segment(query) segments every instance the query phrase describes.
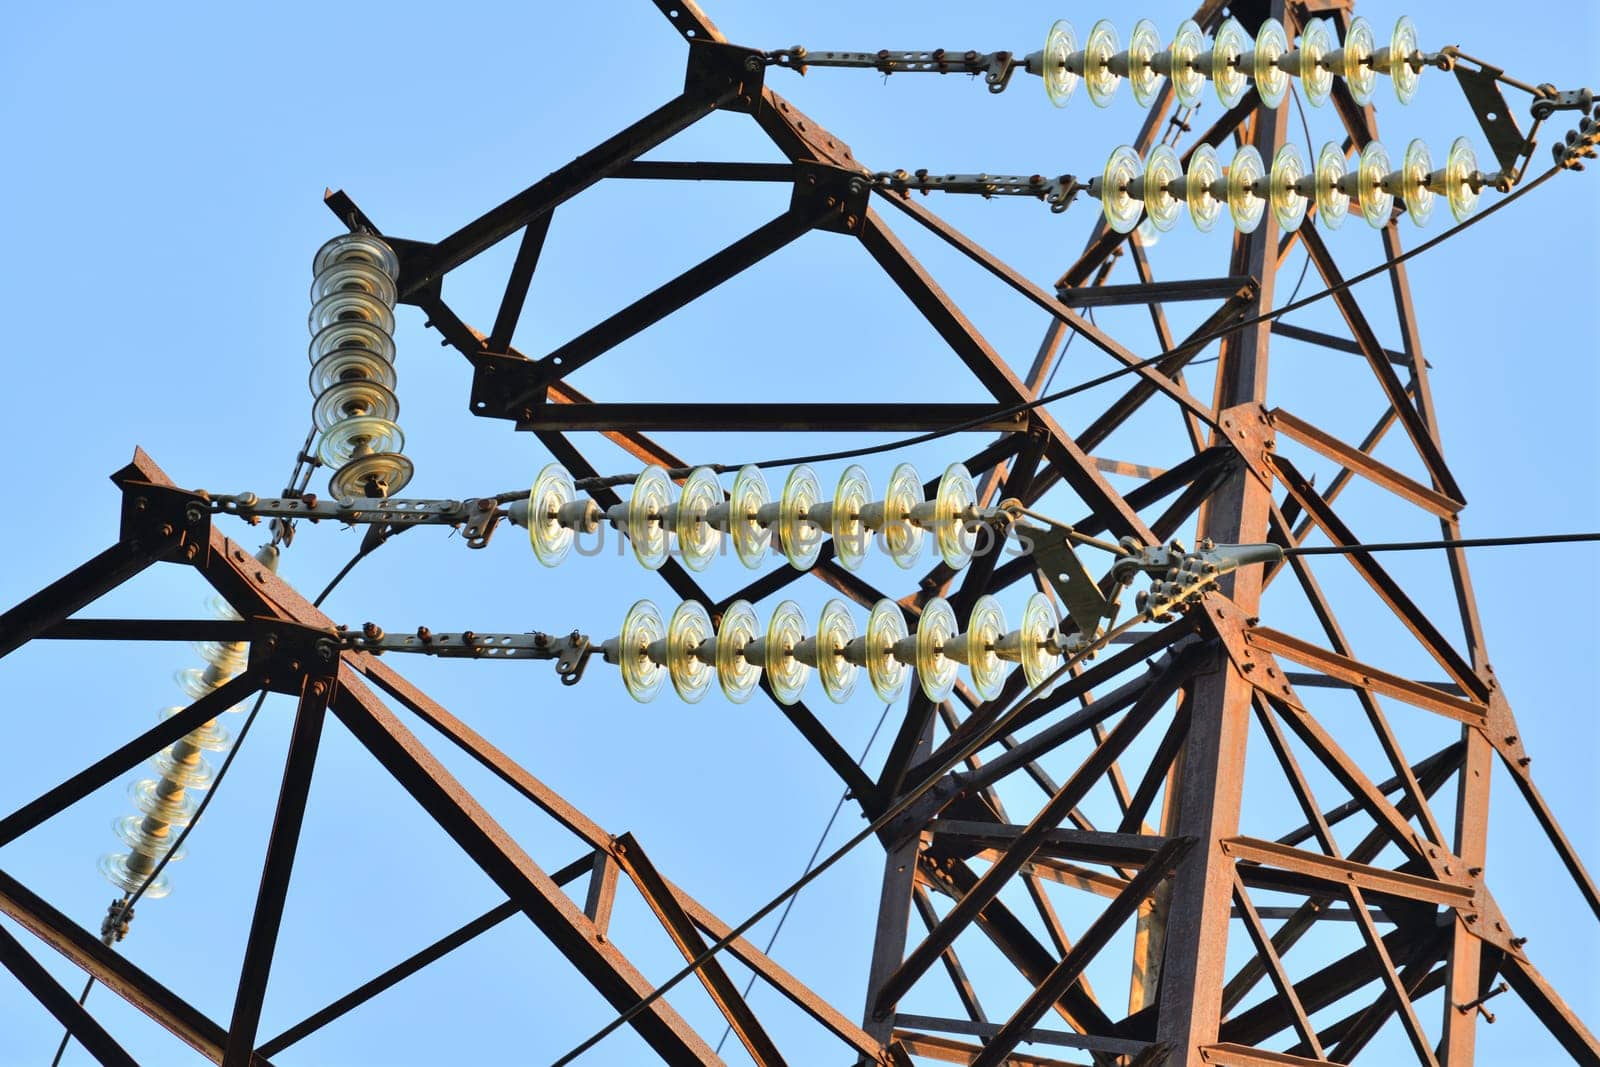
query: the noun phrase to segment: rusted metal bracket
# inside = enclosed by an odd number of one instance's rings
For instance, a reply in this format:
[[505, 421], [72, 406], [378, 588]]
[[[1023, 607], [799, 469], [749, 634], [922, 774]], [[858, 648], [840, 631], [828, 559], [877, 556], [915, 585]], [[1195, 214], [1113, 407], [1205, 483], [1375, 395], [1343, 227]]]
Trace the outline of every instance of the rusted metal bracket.
[[1477, 118], [1504, 175], [1516, 175], [1520, 160], [1531, 153], [1534, 146], [1522, 133], [1500, 89], [1499, 80], [1505, 72], [1501, 69], [1479, 62], [1476, 69], [1458, 62], [1454, 64], [1454, 73], [1470, 106]]
[[1263, 406], [1256, 404], [1247, 404], [1224, 409], [1219, 415], [1220, 433], [1236, 451], [1251, 472], [1270, 489], [1275, 485], [1267, 455], [1275, 449], [1274, 432], [1268, 414]]
[[211, 529], [211, 505], [204, 494], [130, 480], [121, 483], [124, 493], [121, 512], [120, 539], [132, 550], [149, 552], [169, 561], [190, 563], [204, 567], [209, 561], [209, 541]]
[[1092, 639], [1099, 633], [1102, 623], [1108, 615], [1110, 602], [1087, 567], [1074, 551], [1070, 527], [1058, 526], [1043, 528], [1019, 524], [1014, 527], [1019, 537], [1024, 537], [1033, 544], [1033, 558], [1066, 609], [1084, 642]]
[[1496, 682], [1489, 679], [1490, 689], [1485, 718], [1480, 730], [1504, 761], [1515, 773], [1526, 774], [1531, 760], [1521, 742], [1521, 733], [1508, 701]]
[[261, 672], [262, 686], [274, 692], [299, 695], [305, 683], [324, 685], [329, 693], [336, 682], [340, 659], [340, 640], [335, 632], [290, 622], [260, 619], [261, 632], [249, 642], [249, 670]]
[[791, 199], [791, 211], [816, 218], [815, 228], [832, 232], [860, 235], [864, 230], [871, 180], [859, 172], [818, 163], [801, 162], [796, 165], [797, 175]]
[[[723, 101], [718, 105], [720, 110], [754, 114], [761, 107], [766, 57], [761, 51], [728, 43], [691, 38], [684, 87], [685, 95], [699, 95]], [[722, 99], [731, 89], [733, 96]]]

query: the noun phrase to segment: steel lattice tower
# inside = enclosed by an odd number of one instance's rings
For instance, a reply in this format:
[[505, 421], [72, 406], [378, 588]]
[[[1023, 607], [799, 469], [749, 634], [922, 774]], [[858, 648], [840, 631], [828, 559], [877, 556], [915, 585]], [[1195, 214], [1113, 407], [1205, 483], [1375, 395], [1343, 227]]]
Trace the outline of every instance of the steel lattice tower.
[[[349, 229], [383, 235], [400, 257], [400, 293], [472, 366], [471, 411], [530, 432], [580, 480], [602, 474], [568, 435], [594, 429], [645, 463], [684, 468], [650, 433], [788, 427], [843, 431], [932, 431], [975, 422], [995, 439], [965, 459], [987, 504], [1009, 497], [1029, 506], [1063, 484], [1085, 505], [1074, 531], [1160, 546], [1188, 527], [1217, 543], [1297, 545], [1314, 535], [1346, 549], [1347, 580], [1370, 588], [1444, 678], [1418, 682], [1358, 656], [1336, 613], [1339, 591], [1321, 586], [1303, 557], [1234, 572], [1182, 613], [1109, 650], [1027, 705], [1020, 671], [996, 700], [912, 698], [896, 713], [891, 751], [876, 777], [861, 768], [804, 702], [779, 708], [872, 820], [905, 808], [877, 834], [885, 855], [865, 1008], [828, 1004], [742, 938], [725, 949], [839, 1039], [838, 1059], [875, 1063], [1284, 1065], [1356, 1059], [1384, 1026], [1399, 1026], [1421, 1064], [1471, 1064], [1480, 1002], [1502, 978], [1577, 1062], [1600, 1063], [1600, 1044], [1545, 980], [1493, 896], [1485, 863], [1491, 765], [1504, 765], [1597, 918], [1600, 893], [1535, 786], [1511, 706], [1490, 668], [1464, 550], [1445, 549], [1459, 620], [1432, 620], [1333, 506], [1346, 485], [1359, 478], [1458, 540], [1463, 496], [1444, 455], [1404, 264], [1389, 268], [1402, 346], [1385, 349], [1316, 227], [1281, 234], [1272, 219], [1234, 239], [1225, 275], [1154, 281], [1141, 241], [1100, 226], [1052, 292], [1031, 283], [913, 198], [884, 186], [841, 140], [765, 85], [765, 54], [729, 42], [691, 2], [654, 1], [689, 44], [683, 93], [441, 241], [404, 240], [338, 192], [326, 203]], [[695, 960], [732, 928], [673, 883], [630, 834], [614, 837], [356, 641], [213, 525], [214, 501], [178, 487], [142, 452], [113, 477], [124, 494], [120, 536], [106, 551], [0, 617], [0, 657], [39, 638], [248, 640], [250, 660], [240, 677], [28, 803], [4, 802], [0, 846], [15, 839], [259, 689], [297, 696], [298, 713], [231, 1020], [214, 1022], [1, 870], [0, 910], [216, 1063], [266, 1063], [328, 1020], [317, 1016], [266, 1042], [257, 1029], [323, 722], [330, 711], [502, 890], [508, 902], [329, 1008], [330, 1018], [372, 997], [503, 918], [521, 912], [619, 1012], [632, 1011], [653, 987], [606, 932], [618, 881], [632, 884], [687, 960]], [[851, 236], [994, 398], [993, 404], [692, 404], [589, 400], [566, 379], [625, 340], [816, 229]], [[604, 178], [787, 182], [793, 198], [774, 219], [540, 358], [510, 345], [554, 210]], [[1350, 443], [1266, 399], [1272, 338], [1283, 335], [1359, 355], [1386, 401], [1373, 432]], [[1075, 433], [1035, 406], [1069, 335], [1129, 369], [1141, 359], [1084, 313], [1105, 305], [1149, 305], [1167, 355], [1134, 371], [1118, 397]], [[893, 229], [908, 223], [927, 231], [1036, 307], [1048, 323], [1033, 365], [1013, 368], [995, 351]], [[378, 695], [410, 711], [578, 838], [584, 854], [548, 870], [505, 832]], [[156, 562], [195, 568], [242, 617], [226, 622], [74, 619], [90, 602]], [[947, 596], [962, 617], [979, 596], [1028, 583], [1051, 589], [1063, 548], [1010, 558], [989, 552], [961, 573], [940, 564], [898, 600], [913, 621], [932, 596]], [[1095, 450], [1137, 413], [1162, 405], [1183, 422], [1190, 447], [1129, 493], [1114, 489]], [[746, 113], [789, 161], [779, 164], [642, 162], [651, 149], [715, 111]], [[486, 333], [461, 319], [442, 297], [444, 278], [500, 241], [521, 234], [497, 317]], [[1300, 244], [1349, 330], [1350, 341], [1260, 318], [1282, 301], [1277, 268]], [[12, 936], [0, 930], [0, 960], [102, 1063], [132, 1062]], [[756, 1063], [789, 1063], [717, 954], [696, 974]], [[989, 1020], [959, 951], [977, 938], [989, 940], [1034, 991], [1001, 1021]], [[1196, 136], [1214, 146], [1237, 136], [1270, 160], [1288, 137], [1289, 109], [1261, 109], [1253, 91]], [[664, 1063], [718, 1063], [711, 1046], [662, 998], [628, 1020]], [[1083, 969], [1127, 922], [1136, 923], [1136, 979], [1127, 1011], [1088, 990]], [[1246, 767], [1273, 765], [1304, 819], [1296, 831], [1267, 837], [1244, 799]], [[807, 573], [779, 567], [730, 597], [709, 597], [692, 572], [670, 560], [659, 572], [673, 593], [711, 607], [771, 596]], [[1270, 14], [1293, 28], [1318, 13], [1348, 27], [1351, 7], [1336, 0], [1258, 0], [1230, 5], [1250, 32]], [[1404, 752], [1390, 720], [1400, 707], [1459, 725], [1459, 737], [1436, 752]], [[1353, 951], [1306, 972], [1290, 950], [1321, 922], [1338, 920], [1360, 935]], [[839, 564], [828, 544], [810, 574], [861, 606], [889, 596]], [[1075, 941], [1052, 905], [1052, 883], [1100, 895], [1100, 914]], [[914, 1016], [900, 1005], [922, 983], [951, 983], [969, 1018]], [[1294, 588], [1317, 626], [1279, 630], [1261, 602], [1271, 585]], [[1333, 100], [1355, 150], [1378, 137], [1376, 113], [1336, 86]], [[1217, 305], [1190, 339], [1170, 336], [1161, 308], [1175, 298]], [[1214, 395], [1195, 396], [1182, 372], [1223, 331]], [[1143, 154], [1168, 130], [1175, 102], [1167, 84], [1133, 142]], [[1085, 737], [1093, 746], [1066, 781], [1054, 781], [1039, 760]], [[1121, 823], [1094, 827], [1078, 807], [1095, 788], [1115, 793]], [[1427, 477], [1417, 480], [1373, 455], [1386, 435], [1412, 451]], [[1028, 777], [1047, 798], [1031, 811], [1007, 811], [1000, 788]], [[1334, 463], [1339, 475], [1319, 489], [1285, 452]], [[1003, 720], [1006, 731], [946, 773], [950, 758]], [[1384, 759], [1357, 759], [1348, 732], [1370, 730]], [[1138, 283], [1105, 285], [1107, 265], [1127, 255]], [[1425, 1026], [1415, 1004], [1442, 988], [1443, 1017]], [[1194, 16], [1209, 33], [1224, 16], [1221, 0], [1206, 0]], [[1360, 1007], [1341, 1018], [1311, 1017], [1359, 992]], [[1387, 258], [1404, 252], [1393, 221], [1380, 234]], [[1434, 813], [1439, 794], [1452, 795], [1453, 823]], [[587, 879], [583, 908], [562, 888]], [[1293, 907], [1259, 905], [1266, 894], [1288, 895]], [[1342, 832], [1349, 819], [1372, 825], [1363, 837]], [[622, 499], [603, 486], [591, 492], [603, 506]]]

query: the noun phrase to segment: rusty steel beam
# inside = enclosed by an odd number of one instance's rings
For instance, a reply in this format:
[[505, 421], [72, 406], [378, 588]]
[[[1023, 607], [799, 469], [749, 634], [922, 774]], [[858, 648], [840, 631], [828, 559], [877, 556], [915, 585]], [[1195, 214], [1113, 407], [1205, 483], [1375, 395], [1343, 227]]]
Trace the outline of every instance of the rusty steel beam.
[[[629, 1009], [652, 990], [648, 982], [609, 941], [602, 940], [587, 917], [505, 832], [371, 692], [354, 670], [344, 667], [331, 709], [350, 731], [458, 845], [523, 910], [586, 980], [619, 1011]], [[658, 999], [631, 1021], [635, 1030], [668, 1064], [716, 1063], [711, 1049], [668, 1004]]]
[[[1360, 306], [1348, 288], [1337, 288], [1332, 297], [1373, 370], [1385, 394], [1439, 490], [1452, 499], [1464, 502], [1465, 498], [1445, 461], [1437, 441], [1428, 430], [1417, 407], [1411, 403], [1402, 384]], [[1344, 279], [1316, 227], [1304, 227], [1300, 232], [1301, 240], [1325, 285], [1332, 289], [1344, 285]]]
[[250, 925], [223, 1060], [223, 1067], [246, 1067], [251, 1060], [307, 802], [312, 775], [331, 689], [330, 678], [307, 678], [304, 685], [293, 726], [274, 819]]
[[248, 670], [138, 736], [0, 820], [0, 846], [9, 843], [140, 764], [210, 720], [225, 712], [260, 689], [263, 681], [260, 671]]
[[1057, 826], [1107, 771], [1109, 767], [1162, 708], [1176, 687], [1187, 678], [1189, 666], [1181, 656], [1158, 674], [1108, 736], [1082, 764], [971, 889], [966, 892], [936, 928], [879, 987], [876, 1007], [881, 1011], [894, 1004], [965, 929], [1050, 836]]
[[707, 115], [737, 95], [738, 87], [730, 84], [714, 94], [686, 91], [528, 188], [434, 244], [422, 246], [426, 253], [414, 268], [403, 262], [399, 289], [403, 301], [435, 284], [442, 276], [543, 215]]
[[26, 949], [9, 931], [0, 927], [0, 962], [37, 1001], [65, 1027], [68, 1034], [105, 1067], [137, 1067], [137, 1062], [83, 1007]]
[[1009, 1054], [1068, 988], [1078, 981], [1083, 970], [1172, 870], [1193, 842], [1186, 839], [1170, 839], [1148, 860], [1141, 871], [1100, 915], [1068, 953], [1022, 1003], [973, 1062], [974, 1067], [997, 1067], [1007, 1061]]
[[1254, 278], [1231, 276], [1218, 278], [1151, 282], [1071, 288], [1063, 290], [1056, 297], [1063, 306], [1075, 309], [1110, 306], [1223, 299], [1231, 298], [1242, 290], [1254, 288]]
[[535, 407], [532, 419], [518, 423], [518, 430], [575, 431], [627, 430], [657, 432], [923, 432], [959, 427], [963, 432], [1012, 432], [1027, 429], [1027, 413], [1001, 413], [993, 404], [930, 403], [713, 403], [691, 402], [592, 402], [546, 404]]
[[[1194, 838], [1198, 844], [1179, 866], [1157, 951], [1165, 951], [1155, 1038], [1172, 1049], [1172, 1067], [1201, 1067], [1200, 1047], [1217, 1041], [1228, 927], [1232, 908], [1232, 863], [1220, 852], [1220, 840], [1238, 832], [1252, 686], [1230, 659], [1219, 672], [1197, 678], [1188, 710], [1190, 720], [1172, 824], [1160, 827], [1164, 834]], [[1206, 503], [1199, 533], [1219, 543], [1252, 543], [1266, 540], [1271, 493], [1246, 465], [1229, 476]], [[1264, 321], [1230, 335], [1222, 342], [1213, 407], [1221, 417], [1231, 409], [1259, 408], [1266, 395], [1270, 325]], [[1254, 234], [1235, 236], [1231, 272], [1259, 280], [1254, 314], [1270, 309], [1275, 297], [1278, 228], [1269, 213]], [[1287, 139], [1288, 109], [1281, 108], [1253, 119], [1253, 144], [1264, 158], [1272, 158]], [[1231, 574], [1220, 588], [1246, 617], [1258, 614], [1261, 586], [1256, 567]], [[1283, 20], [1287, 14], [1283, 0], [1270, 0], [1266, 13]]]
[[[123, 999], [213, 1063], [221, 1063], [227, 1035], [225, 1030], [151, 975], [132, 964], [4, 871], [0, 871], [0, 911], [94, 978], [101, 985]], [[270, 1067], [270, 1061], [259, 1054], [252, 1059], [252, 1067]]]
[[[711, 256], [535, 361], [535, 372], [548, 378], [562, 377], [578, 369], [677, 310], [809, 232], [822, 216], [821, 201], [806, 209], [790, 208]], [[507, 405], [513, 407], [539, 398], [520, 393], [512, 397]]]
[[503, 351], [509, 344], [519, 321], [523, 306], [547, 236], [554, 212], [548, 211], [528, 223], [525, 228], [495, 320], [487, 341], [487, 347], [492, 351]]
[[1239, 915], [1244, 921], [1246, 931], [1262, 965], [1279, 997], [1284, 1001], [1291, 1011], [1294, 1027], [1315, 1057], [1320, 1060], [1324, 1055], [1321, 1043], [1305, 1009], [1295, 992], [1293, 984], [1267, 931], [1236, 869], [1234, 877], [1233, 895]]
[[1483, 726], [1487, 720], [1487, 710], [1473, 701], [1459, 698], [1432, 686], [1405, 678], [1268, 627], [1254, 627], [1247, 638], [1251, 645], [1301, 664], [1327, 676], [1369, 691], [1391, 696], [1413, 706], [1456, 720], [1470, 726]]
[[[624, 834], [614, 842], [611, 854], [619, 866], [626, 872], [687, 962], [698, 959], [709, 946], [675, 894], [631, 834]], [[786, 1061], [718, 960], [713, 956], [696, 969], [696, 974], [736, 1035], [759, 1067], [781, 1067]]]
[[1324, 430], [1280, 408], [1275, 408], [1267, 413], [1277, 431], [1357, 474], [1441, 518], [1450, 518], [1459, 513], [1463, 503], [1418, 482], [1374, 459], [1364, 451], [1345, 444]]
[[0, 615], [0, 657], [7, 655], [48, 628], [52, 627], [109, 591], [141, 572], [161, 557], [161, 546], [141, 546], [136, 548], [120, 541], [69, 573]]

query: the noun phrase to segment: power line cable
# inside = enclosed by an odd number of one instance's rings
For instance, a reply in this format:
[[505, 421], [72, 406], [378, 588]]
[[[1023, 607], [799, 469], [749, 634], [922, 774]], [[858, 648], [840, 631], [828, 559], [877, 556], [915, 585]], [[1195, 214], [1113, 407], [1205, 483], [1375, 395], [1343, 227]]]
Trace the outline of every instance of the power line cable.
[[1285, 556], [1327, 555], [1457, 548], [1469, 548], [1591, 542], [1600, 541], [1600, 532], [1574, 533], [1430, 540], [1426, 541], [1392, 542], [1348, 545], [1308, 546], [1292, 546], [1284, 549]]
[[[802, 873], [809, 873], [817, 859], [846, 802], [851, 794], [848, 787], [841, 795], [810, 856]], [[763, 950], [763, 954], [770, 957], [776, 941], [799, 895], [797, 891], [787, 902], [770, 937]], [[858, 766], [863, 766], [888, 715], [893, 706], [893, 702], [887, 703], [861, 755], [856, 762]], [[741, 995], [747, 1003], [757, 978], [757, 973], [752, 973]], [[719, 1055], [733, 1027], [730, 1022], [726, 1027], [714, 1050]]]

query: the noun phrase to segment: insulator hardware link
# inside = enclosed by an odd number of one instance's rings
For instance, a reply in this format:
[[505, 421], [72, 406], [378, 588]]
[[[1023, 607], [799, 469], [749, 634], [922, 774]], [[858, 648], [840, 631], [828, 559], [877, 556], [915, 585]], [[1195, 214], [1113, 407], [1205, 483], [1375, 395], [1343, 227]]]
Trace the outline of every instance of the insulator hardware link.
[[[665, 620], [653, 601], [639, 600], [627, 611], [618, 635], [594, 645], [584, 634], [437, 632], [421, 627], [414, 634], [392, 635], [370, 622], [357, 631], [340, 628], [341, 647], [371, 654], [391, 652], [478, 659], [554, 659], [564, 684], [576, 684], [593, 653], [619, 668], [626, 690], [639, 702], [651, 701], [669, 679], [681, 700], [699, 702], [715, 680], [732, 703], [748, 701], [763, 677], [779, 703], [797, 703], [813, 670], [820, 676], [826, 696], [838, 703], [851, 697], [863, 668], [878, 699], [895, 700], [915, 671], [921, 691], [933, 702], [949, 696], [964, 665], [981, 700], [997, 697], [1013, 664], [1020, 664], [1030, 686], [1045, 685], [1066, 656], [1089, 652], [1098, 633], [1065, 632], [1049, 597], [1037, 592], [1027, 600], [1019, 628], [1009, 630], [1003, 609], [992, 595], [977, 598], [963, 631], [949, 602], [935, 596], [923, 608], [914, 632], [908, 629], [903, 608], [886, 598], [872, 607], [864, 632], [859, 632], [847, 603], [835, 598], [826, 602], [814, 629], [794, 601], [779, 602], [763, 628], [751, 603], [735, 599], [715, 622], [701, 603], [683, 600]], [[1191, 553], [1178, 542], [1147, 548], [1127, 538], [1108, 577], [1125, 587], [1142, 572], [1153, 576], [1150, 590], [1137, 596], [1140, 615], [1159, 622], [1194, 605], [1221, 577], [1245, 565], [1281, 561], [1282, 549], [1275, 544], [1217, 545], [1205, 540]]]
[[[872, 175], [876, 186], [903, 195], [936, 191], [984, 196], [1029, 196], [1047, 203], [1054, 213], [1065, 211], [1080, 191], [1097, 200], [1111, 230], [1128, 234], [1146, 217], [1157, 231], [1171, 230], [1186, 207], [1197, 230], [1211, 231], [1225, 207], [1239, 232], [1254, 232], [1269, 207], [1282, 231], [1298, 230], [1313, 203], [1320, 221], [1329, 229], [1340, 226], [1354, 205], [1369, 224], [1379, 229], [1389, 223], [1397, 197], [1414, 223], [1423, 226], [1431, 217], [1435, 196], [1444, 196], [1458, 222], [1471, 215], [1485, 187], [1509, 193], [1515, 178], [1505, 171], [1481, 172], [1470, 141], [1463, 137], [1452, 142], [1443, 167], [1435, 169], [1424, 141], [1411, 141], [1398, 167], [1393, 167], [1385, 147], [1371, 141], [1351, 163], [1338, 142], [1326, 142], [1311, 165], [1296, 145], [1283, 145], [1268, 168], [1254, 146], [1241, 146], [1226, 167], [1213, 147], [1201, 142], [1191, 151], [1187, 171], [1173, 147], [1157, 144], [1143, 161], [1130, 145], [1116, 148], [1100, 174], [1083, 183], [1069, 174], [1058, 177], [892, 171]], [[1600, 138], [1599, 125], [1586, 119], [1581, 131], [1592, 140], [1572, 150], [1577, 155]]]
[[1412, 101], [1423, 68], [1451, 69], [1450, 54], [1422, 52], [1413, 21], [1402, 15], [1386, 45], [1379, 47], [1376, 33], [1365, 17], [1353, 17], [1341, 45], [1329, 19], [1309, 19], [1294, 51], [1282, 22], [1268, 17], [1252, 39], [1234, 17], [1226, 18], [1209, 41], [1196, 21], [1184, 19], [1166, 48], [1154, 23], [1144, 18], [1135, 23], [1125, 50], [1111, 21], [1096, 21], [1080, 49], [1072, 23], [1058, 19], [1048, 30], [1043, 47], [1018, 61], [1012, 51], [959, 50], [850, 52], [813, 52], [801, 46], [767, 53], [767, 62], [803, 73], [810, 67], [868, 68], [882, 73], [981, 74], [990, 93], [1004, 92], [1017, 68], [1041, 78], [1051, 103], [1066, 106], [1081, 81], [1096, 106], [1109, 107], [1122, 80], [1128, 78], [1137, 104], [1147, 107], [1156, 99], [1163, 78], [1171, 79], [1178, 102], [1190, 107], [1197, 105], [1209, 80], [1225, 108], [1236, 106], [1253, 84], [1264, 107], [1278, 108], [1288, 91], [1291, 78], [1298, 78], [1308, 101], [1318, 107], [1328, 101], [1335, 76], [1343, 78], [1358, 105], [1370, 103], [1379, 75], [1389, 76], [1402, 105]]

